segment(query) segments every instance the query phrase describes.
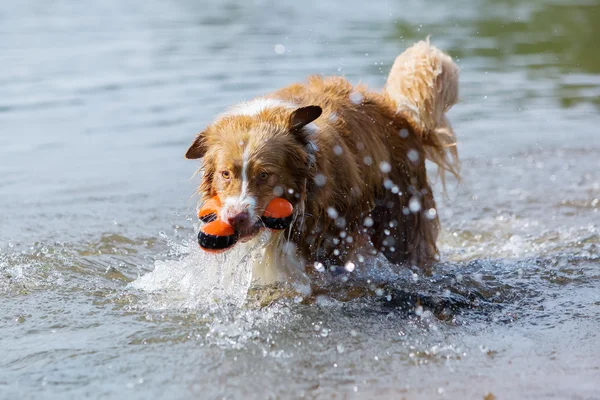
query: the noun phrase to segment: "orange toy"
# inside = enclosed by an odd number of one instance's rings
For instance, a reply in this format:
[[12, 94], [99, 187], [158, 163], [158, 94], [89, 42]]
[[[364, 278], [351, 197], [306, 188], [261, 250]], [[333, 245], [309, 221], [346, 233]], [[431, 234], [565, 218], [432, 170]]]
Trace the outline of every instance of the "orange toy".
[[[218, 196], [214, 196], [203, 204], [198, 214], [199, 218], [205, 223], [201, 228], [198, 237], [199, 244], [202, 249], [209, 252], [219, 252], [227, 249], [235, 245], [239, 237], [233, 226], [217, 218], [222, 204]], [[290, 202], [282, 198], [275, 198], [268, 204], [262, 217], [263, 224], [268, 228], [274, 230], [282, 230], [287, 228], [291, 223], [293, 216], [293, 207]]]

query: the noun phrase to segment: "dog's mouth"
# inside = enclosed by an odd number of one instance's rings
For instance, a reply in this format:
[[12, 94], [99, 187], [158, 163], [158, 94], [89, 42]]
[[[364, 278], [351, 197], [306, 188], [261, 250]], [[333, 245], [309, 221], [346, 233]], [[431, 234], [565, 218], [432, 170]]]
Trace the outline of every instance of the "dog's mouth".
[[239, 240], [239, 241], [243, 243], [248, 241], [255, 237], [259, 232], [263, 226], [263, 224], [261, 220], [257, 220], [254, 224], [249, 227], [242, 229], [238, 230]]

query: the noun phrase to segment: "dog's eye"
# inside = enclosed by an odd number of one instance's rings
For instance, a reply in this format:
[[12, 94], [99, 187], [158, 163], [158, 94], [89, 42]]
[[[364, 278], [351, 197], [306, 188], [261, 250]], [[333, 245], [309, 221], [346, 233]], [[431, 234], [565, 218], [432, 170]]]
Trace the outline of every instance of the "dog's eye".
[[221, 174], [224, 179], [229, 179], [230, 177], [230, 172], [228, 171], [222, 171]]
[[269, 175], [267, 172], [263, 172], [259, 174], [259, 179], [262, 181], [266, 181], [268, 179]]

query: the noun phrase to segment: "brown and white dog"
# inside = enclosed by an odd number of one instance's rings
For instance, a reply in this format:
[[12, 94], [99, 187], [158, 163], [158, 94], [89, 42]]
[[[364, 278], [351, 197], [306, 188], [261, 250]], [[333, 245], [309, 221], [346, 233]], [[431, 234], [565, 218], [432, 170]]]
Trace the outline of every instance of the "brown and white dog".
[[434, 161], [441, 176], [447, 171], [459, 176], [455, 136], [444, 114], [458, 99], [458, 68], [448, 56], [425, 41], [416, 44], [396, 58], [382, 93], [373, 92], [361, 85], [353, 87], [345, 78], [312, 76], [306, 83], [296, 84], [236, 106], [220, 116], [196, 137], [186, 154], [187, 159], [202, 159], [202, 180], [199, 190], [202, 202], [217, 194], [224, 203], [220, 217], [238, 229], [242, 242], [256, 237], [261, 227], [261, 216], [267, 204], [275, 197], [284, 197], [294, 205], [295, 217], [291, 226], [284, 232], [274, 234], [262, 247], [262, 255], [254, 267], [254, 280], [264, 284], [288, 279], [298, 265], [310, 272], [313, 268], [359, 270], [366, 255], [382, 254], [394, 265], [426, 266], [436, 259], [439, 224], [434, 198], [427, 178], [425, 160]]

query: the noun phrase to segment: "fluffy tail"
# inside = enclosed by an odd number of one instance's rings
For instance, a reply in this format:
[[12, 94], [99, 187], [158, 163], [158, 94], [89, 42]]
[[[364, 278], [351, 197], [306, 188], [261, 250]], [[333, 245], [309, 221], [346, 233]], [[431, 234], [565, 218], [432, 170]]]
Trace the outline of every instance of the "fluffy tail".
[[422, 137], [426, 155], [429, 159], [438, 165], [438, 171], [443, 183], [445, 170], [451, 173], [459, 179], [459, 165], [455, 134], [445, 114], [458, 100], [458, 83], [459, 69], [449, 56], [430, 44], [428, 40], [419, 42], [406, 50], [396, 58], [391, 70], [384, 90], [386, 94], [396, 107], [398, 113], [405, 117]]

